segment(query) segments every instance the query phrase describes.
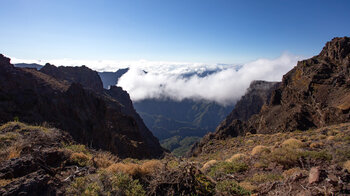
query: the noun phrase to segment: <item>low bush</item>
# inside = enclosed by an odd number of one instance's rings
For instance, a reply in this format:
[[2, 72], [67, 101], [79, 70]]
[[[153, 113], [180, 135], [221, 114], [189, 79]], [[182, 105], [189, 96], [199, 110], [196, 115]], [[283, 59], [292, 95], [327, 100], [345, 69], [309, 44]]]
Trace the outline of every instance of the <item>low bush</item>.
[[254, 147], [251, 152], [251, 155], [259, 155], [266, 154], [271, 152], [269, 148], [265, 146], [261, 145], [257, 145], [259, 146]]
[[245, 171], [249, 168], [247, 164], [241, 161], [235, 161], [231, 162], [220, 162], [216, 164], [211, 168], [208, 174], [208, 175], [214, 177], [218, 177], [227, 174], [232, 174]]
[[246, 155], [241, 153], [236, 153], [238, 154], [234, 154], [233, 156], [226, 160], [226, 161], [230, 162], [244, 159], [245, 157], [246, 159]]
[[240, 186], [239, 185], [236, 181], [230, 180], [225, 180], [217, 183], [216, 188], [217, 193], [223, 195], [249, 195], [251, 194], [250, 191], [247, 190]]
[[74, 180], [66, 190], [68, 195], [115, 195], [138, 196], [142, 196], [147, 194], [138, 180], [133, 180], [130, 176], [126, 174], [120, 173], [111, 174], [106, 172], [98, 172], [100, 173], [88, 175], [84, 177], [79, 177]]
[[87, 166], [91, 158], [92, 157], [81, 152], [75, 152], [70, 155], [70, 159], [69, 160], [72, 164], [76, 164], [83, 167], [83, 166]]
[[294, 138], [290, 138], [290, 139], [285, 140], [282, 144], [283, 147], [297, 148], [301, 148], [305, 145], [304, 144], [303, 142], [299, 140]]

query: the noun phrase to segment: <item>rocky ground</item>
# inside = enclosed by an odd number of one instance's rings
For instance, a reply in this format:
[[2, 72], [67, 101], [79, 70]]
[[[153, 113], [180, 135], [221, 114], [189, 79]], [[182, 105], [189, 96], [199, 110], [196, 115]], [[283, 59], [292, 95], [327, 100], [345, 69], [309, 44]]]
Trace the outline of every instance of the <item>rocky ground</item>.
[[160, 160], [121, 159], [107, 152], [92, 150], [83, 145], [76, 144], [68, 134], [45, 124], [41, 126], [33, 126], [17, 122], [9, 122], [0, 127], [1, 150], [0, 155], [0, 195], [345, 195], [350, 194], [350, 123], [336, 125], [305, 131], [296, 131], [288, 133], [279, 133], [271, 135], [253, 134], [220, 140], [214, 139], [204, 147], [204, 151], [196, 157], [179, 159], [169, 155]]

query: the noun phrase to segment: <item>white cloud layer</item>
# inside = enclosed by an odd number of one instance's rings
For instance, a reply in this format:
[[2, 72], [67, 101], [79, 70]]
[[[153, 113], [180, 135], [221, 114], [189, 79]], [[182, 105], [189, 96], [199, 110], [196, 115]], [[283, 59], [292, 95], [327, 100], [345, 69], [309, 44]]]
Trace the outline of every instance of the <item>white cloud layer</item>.
[[302, 58], [286, 53], [275, 59], [261, 59], [248, 63], [244, 64], [242, 68], [237, 71], [233, 66], [229, 68], [207, 76], [202, 78], [195, 75], [189, 78], [182, 77], [179, 73], [183, 73], [179, 70], [178, 73], [162, 71], [164, 72], [152, 72], [144, 73], [141, 68], [133, 67], [124, 75], [119, 79], [118, 86], [123, 87], [130, 95], [132, 100], [135, 101], [141, 100], [147, 98], [163, 98], [167, 97], [177, 100], [181, 100], [186, 98], [193, 99], [201, 99], [218, 102], [223, 105], [235, 103], [245, 92], [252, 80], [280, 81], [283, 75], [296, 65], [297, 61]]
[[[126, 74], [121, 77], [117, 85], [120, 86], [130, 94], [132, 100], [136, 101], [148, 98], [169, 98], [177, 100], [187, 99], [202, 99], [216, 102], [225, 105], [235, 103], [245, 92], [252, 80], [280, 81], [283, 75], [293, 68], [301, 57], [296, 56], [288, 53], [284, 53], [279, 57], [275, 59], [260, 59], [243, 65], [241, 69], [237, 70], [237, 65], [213, 64], [178, 62], [154, 61], [141, 60], [137, 61], [96, 60], [75, 60], [71, 59], [35, 60], [28, 60], [12, 58], [11, 63], [33, 63], [44, 64], [48, 62], [57, 66], [63, 65], [66, 66], [78, 66], [85, 65], [97, 71], [115, 71], [121, 68], [129, 67], [130, 69]], [[201, 73], [213, 70], [219, 70], [218, 72], [204, 77], [199, 77], [195, 75], [188, 77], [183, 77], [184, 74], [195, 73]]]

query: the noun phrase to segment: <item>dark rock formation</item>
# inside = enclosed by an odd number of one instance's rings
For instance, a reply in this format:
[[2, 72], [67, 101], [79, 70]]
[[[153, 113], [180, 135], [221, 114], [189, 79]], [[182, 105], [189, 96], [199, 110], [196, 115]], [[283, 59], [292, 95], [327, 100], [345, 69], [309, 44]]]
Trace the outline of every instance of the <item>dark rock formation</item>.
[[305, 130], [311, 128], [322, 127], [327, 125], [348, 122], [350, 118], [349, 110], [350, 106], [350, 38], [346, 37], [342, 38], [335, 38], [326, 44], [320, 54], [310, 59], [298, 62], [297, 66], [283, 76], [281, 87], [274, 92], [268, 106], [264, 108], [258, 116], [249, 120], [248, 123], [257, 130], [258, 133], [270, 133], [282, 131]]
[[89, 68], [85, 66], [77, 67], [67, 67], [63, 66], [57, 67], [53, 65], [47, 63], [44, 67], [40, 69], [40, 72], [44, 73], [53, 77], [59, 80], [67, 81], [69, 83], [79, 83], [85, 87], [91, 89], [95, 91], [102, 91], [103, 89], [103, 84], [97, 72], [92, 70]]
[[[240, 124], [240, 121], [245, 121], [249, 119], [252, 115], [260, 113], [261, 107], [265, 104], [267, 104], [271, 97], [271, 93], [279, 87], [280, 83], [278, 82], [254, 81], [250, 85], [250, 86], [247, 90], [246, 94], [237, 102], [233, 110], [220, 125], [216, 128], [217, 132], [223, 133], [227, 129], [233, 129], [229, 127], [236, 123]], [[233, 133], [231, 134], [227, 134], [233, 136], [237, 136], [237, 133]], [[236, 120], [241, 120], [239, 121], [234, 121]], [[236, 124], [232, 126], [237, 126]]]
[[[58, 68], [51, 65], [46, 65], [40, 72], [34, 69], [26, 69], [16, 68], [10, 64], [10, 60], [4, 56], [0, 56], [0, 124], [18, 118], [23, 122], [34, 123], [50, 122], [55, 126], [69, 132], [76, 141], [98, 149], [108, 150], [116, 154], [121, 157], [145, 158], [158, 157], [162, 155], [163, 151], [158, 141], [154, 139], [144, 138], [152, 135], [146, 127], [140, 128], [140, 120], [135, 120], [131, 114], [124, 113], [123, 105], [115, 99], [108, 95], [103, 93], [102, 83], [97, 73], [85, 67], [75, 68], [62, 67]], [[102, 89], [98, 94], [88, 89]], [[79, 74], [85, 75], [86, 79], [83, 79]], [[44, 74], [46, 72], [55, 77]], [[87, 80], [91, 77], [93, 82]], [[56, 80], [54, 77], [61, 78]], [[83, 88], [84, 84], [87, 89]], [[74, 83], [78, 81], [82, 83]]]
[[[320, 54], [309, 59], [298, 62], [297, 66], [284, 75], [280, 87], [273, 91], [270, 99], [268, 103], [262, 107], [260, 113], [251, 117], [246, 121], [234, 120], [232, 121], [228, 120], [219, 126], [215, 132], [205, 137], [191, 149], [190, 155], [195, 155], [201, 152], [201, 148], [212, 138], [221, 139], [225, 138], [224, 135], [231, 136], [243, 135], [248, 132], [255, 133], [269, 133], [284, 132], [298, 130], [304, 130], [321, 127], [328, 125], [350, 121], [350, 37], [344, 37], [342, 38], [335, 38], [326, 44]], [[229, 116], [228, 118], [234, 119]]]

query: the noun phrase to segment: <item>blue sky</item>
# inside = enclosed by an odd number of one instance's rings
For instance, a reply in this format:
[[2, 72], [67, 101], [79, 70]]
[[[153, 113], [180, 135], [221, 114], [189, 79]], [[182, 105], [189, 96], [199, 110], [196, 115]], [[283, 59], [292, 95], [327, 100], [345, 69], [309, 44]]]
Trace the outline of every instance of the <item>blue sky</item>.
[[286, 52], [307, 57], [318, 54], [325, 42], [336, 36], [349, 36], [350, 30], [350, 1], [346, 0], [325, 1], [321, 0], [305, 0], [301, 1], [291, 0], [250, 0], [246, 1], [218, 0], [109, 0], [0, 0], [0, 52], [8, 56], [24, 59], [58, 59], [63, 58], [97, 60], [107, 59], [126, 60], [134, 60], [145, 59], [153, 61], [179, 61], [213, 63], [242, 63], [261, 58], [275, 58]]

